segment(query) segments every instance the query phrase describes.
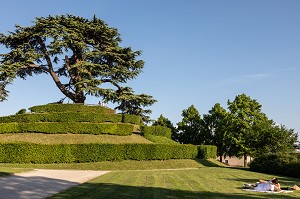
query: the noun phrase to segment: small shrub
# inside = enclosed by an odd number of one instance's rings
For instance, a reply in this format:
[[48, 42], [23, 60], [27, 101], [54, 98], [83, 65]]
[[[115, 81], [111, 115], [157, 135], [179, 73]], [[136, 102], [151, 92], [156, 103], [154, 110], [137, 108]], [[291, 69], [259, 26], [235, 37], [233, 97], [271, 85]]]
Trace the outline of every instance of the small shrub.
[[16, 113], [17, 115], [20, 114], [25, 114], [26, 113], [26, 109], [22, 109], [20, 110]]
[[171, 138], [171, 129], [164, 126], [142, 126], [142, 131], [141, 131], [144, 136], [151, 135], [160, 136], [164, 137]]

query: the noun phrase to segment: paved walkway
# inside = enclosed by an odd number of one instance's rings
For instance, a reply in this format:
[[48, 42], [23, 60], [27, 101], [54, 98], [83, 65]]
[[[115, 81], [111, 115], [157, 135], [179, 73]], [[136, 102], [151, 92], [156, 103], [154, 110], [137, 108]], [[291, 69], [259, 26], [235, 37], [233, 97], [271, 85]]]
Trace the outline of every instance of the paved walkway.
[[62, 191], [90, 180], [98, 176], [108, 173], [110, 171], [102, 171], [80, 170], [54, 170], [36, 169], [29, 172], [19, 173], [11, 176], [5, 177], [0, 177], [0, 199], [41, 199], [52, 195]]

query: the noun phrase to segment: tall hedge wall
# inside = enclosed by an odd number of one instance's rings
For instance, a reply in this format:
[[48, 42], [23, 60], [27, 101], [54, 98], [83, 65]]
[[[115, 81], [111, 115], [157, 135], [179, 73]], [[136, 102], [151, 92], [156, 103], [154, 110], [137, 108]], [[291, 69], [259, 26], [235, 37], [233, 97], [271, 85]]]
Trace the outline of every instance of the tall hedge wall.
[[163, 126], [142, 126], [142, 130], [141, 131], [144, 136], [151, 135], [160, 136], [164, 137], [171, 138], [171, 129], [168, 128]]
[[121, 122], [135, 124], [139, 125], [140, 123], [140, 116], [132, 115], [109, 114], [105, 114], [89, 112], [59, 112], [55, 113], [37, 113], [27, 114], [15, 115], [0, 117], [0, 123], [8, 123], [15, 122], [19, 123], [36, 122], [83, 122], [102, 123], [104, 122], [121, 123]]
[[[20, 143], [0, 143], [0, 162], [3, 163], [61, 163], [88, 162], [95, 162], [117, 160], [155, 160], [178, 159], [195, 159], [199, 154], [199, 147], [195, 145], [186, 145], [180, 144], [176, 145], [164, 144], [70, 144], [48, 145], [42, 144]], [[205, 148], [200, 148], [201, 150]]]
[[197, 147], [193, 145], [175, 145], [153, 144], [72, 144], [50, 145], [19, 143], [13, 144], [0, 144], [0, 162], [7, 163], [60, 163], [83, 162], [94, 162], [116, 160], [155, 160], [178, 159], [194, 159], [197, 155]]
[[95, 112], [103, 114], [115, 114], [115, 111], [112, 109], [106, 107], [100, 106], [94, 105], [96, 106], [90, 106], [82, 104], [49, 104], [45, 105], [42, 105], [30, 107], [29, 110], [32, 112], [38, 113], [51, 112]]
[[124, 135], [132, 135], [134, 124], [116, 123], [89, 123], [67, 122], [62, 123], [56, 122], [31, 122], [29, 123], [4, 123], [0, 124], [0, 133], [23, 133], [27, 132], [38, 133], [47, 133], [51, 134], [62, 133], [85, 134], [101, 134]]

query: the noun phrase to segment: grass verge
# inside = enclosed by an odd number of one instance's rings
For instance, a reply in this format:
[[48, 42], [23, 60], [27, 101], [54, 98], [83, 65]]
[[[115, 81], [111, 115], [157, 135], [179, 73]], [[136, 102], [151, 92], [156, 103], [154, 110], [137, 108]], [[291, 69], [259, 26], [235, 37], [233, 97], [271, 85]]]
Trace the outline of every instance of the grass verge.
[[0, 177], [11, 175], [17, 173], [29, 171], [32, 169], [20, 168], [6, 168], [0, 167]]

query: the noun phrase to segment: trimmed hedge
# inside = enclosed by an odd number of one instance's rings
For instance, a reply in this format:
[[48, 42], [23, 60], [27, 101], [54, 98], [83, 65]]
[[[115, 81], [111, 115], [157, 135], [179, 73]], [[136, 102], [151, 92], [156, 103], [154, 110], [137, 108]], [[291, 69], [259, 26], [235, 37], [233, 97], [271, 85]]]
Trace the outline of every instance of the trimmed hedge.
[[266, 173], [271, 174], [276, 174], [288, 176], [293, 177], [300, 178], [300, 161], [296, 154], [291, 154], [285, 153], [287, 154], [268, 154], [257, 157], [250, 163], [250, 170], [258, 172]]
[[212, 145], [202, 145], [198, 146], [198, 157], [201, 159], [207, 159], [211, 158], [216, 159], [217, 149], [217, 147]]
[[142, 127], [141, 131], [144, 136], [151, 135], [160, 136], [164, 137], [171, 138], [171, 129], [163, 126], [142, 126]]
[[122, 122], [124, 123], [128, 123], [140, 125], [141, 123], [141, 117], [136, 115], [123, 114], [122, 117]]
[[132, 135], [134, 124], [116, 123], [87, 123], [67, 122], [63, 123], [53, 122], [50, 123], [46, 122], [32, 122], [30, 123], [4, 123], [0, 124], [0, 133], [23, 133], [27, 132], [36, 133], [48, 133], [53, 134], [60, 133], [65, 134], [63, 133], [84, 134], [101, 134], [124, 135]]
[[90, 106], [82, 104], [46, 104], [48, 105], [44, 105], [34, 106], [29, 108], [30, 111], [35, 113], [54, 112], [95, 112], [103, 114], [115, 114], [115, 111], [112, 109], [105, 107], [96, 105]]
[[37, 113], [18, 115], [14, 115], [2, 117], [0, 117], [0, 123], [8, 123], [15, 122], [19, 123], [38, 122], [89, 122], [100, 123], [104, 122], [121, 123], [122, 121], [123, 116], [122, 115], [114, 114], [108, 114], [90, 113], [76, 112], [68, 112], [63, 113]]
[[155, 160], [178, 159], [193, 159], [197, 157], [197, 146], [193, 145], [178, 145], [156, 144], [71, 144], [49, 145], [22, 143], [11, 143], [9, 144], [0, 144], [0, 162], [5, 163], [62, 163], [85, 162], [93, 162], [117, 160]]

